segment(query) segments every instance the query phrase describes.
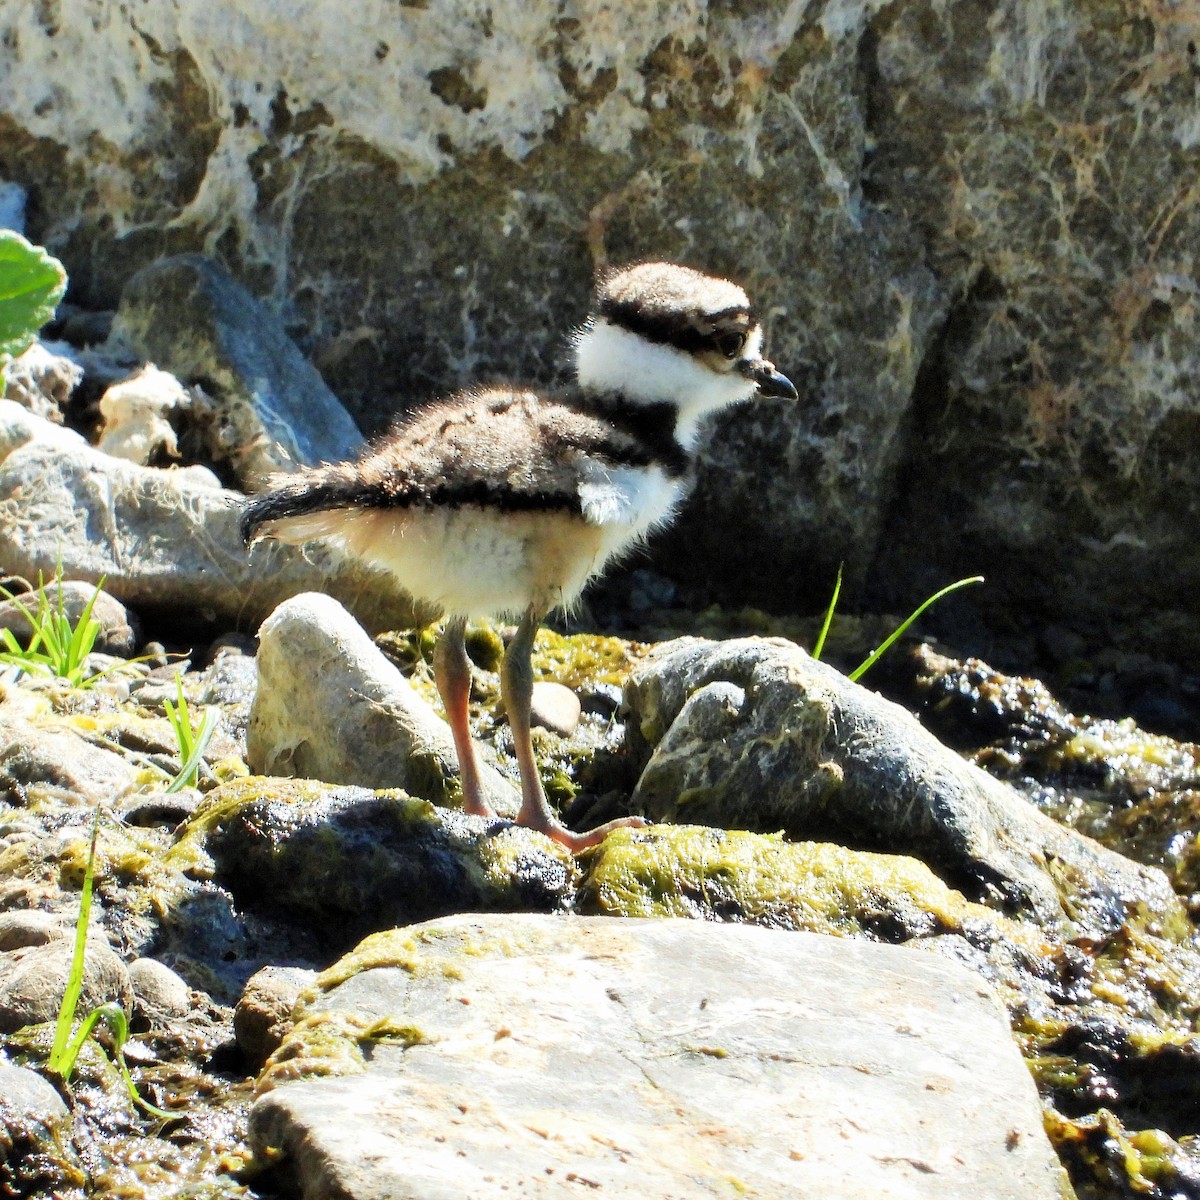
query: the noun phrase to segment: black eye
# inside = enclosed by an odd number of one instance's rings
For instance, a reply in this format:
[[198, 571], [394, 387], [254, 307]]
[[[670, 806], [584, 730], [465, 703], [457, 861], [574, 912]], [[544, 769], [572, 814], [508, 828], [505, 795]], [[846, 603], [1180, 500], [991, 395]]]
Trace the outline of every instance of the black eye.
[[741, 332], [729, 332], [715, 336], [716, 347], [726, 357], [732, 359], [740, 353], [746, 342], [746, 334]]

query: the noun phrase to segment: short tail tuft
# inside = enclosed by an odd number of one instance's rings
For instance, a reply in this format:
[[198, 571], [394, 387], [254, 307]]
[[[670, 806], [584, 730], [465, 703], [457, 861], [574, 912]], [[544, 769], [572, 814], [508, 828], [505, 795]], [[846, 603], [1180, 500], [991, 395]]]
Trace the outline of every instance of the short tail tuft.
[[336, 509], [352, 507], [360, 501], [353, 486], [342, 474], [319, 468], [313, 471], [299, 474], [264, 492], [248, 499], [243, 506], [239, 518], [239, 529], [244, 543], [249, 547], [261, 538], [273, 535], [277, 531], [266, 527], [295, 518]]

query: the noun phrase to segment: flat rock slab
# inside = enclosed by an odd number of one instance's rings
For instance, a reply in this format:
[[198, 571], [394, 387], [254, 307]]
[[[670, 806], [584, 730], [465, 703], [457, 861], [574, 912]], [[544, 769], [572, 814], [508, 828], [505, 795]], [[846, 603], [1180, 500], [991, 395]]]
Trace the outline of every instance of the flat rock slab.
[[336, 1011], [406, 1031], [400, 1042], [378, 1041], [366, 1054], [366, 1073], [284, 1084], [259, 1099], [251, 1114], [251, 1135], [258, 1150], [281, 1148], [292, 1185], [305, 1199], [358, 1197], [389, 1200], [591, 1195], [628, 1198], [786, 1197], [1057, 1200], [1065, 1193], [1061, 1170], [1042, 1131], [1039, 1103], [997, 1000], [975, 976], [956, 964], [894, 946], [702, 922], [504, 915], [452, 917], [412, 928], [414, 951], [396, 966], [373, 966], [332, 987], [306, 1012]]

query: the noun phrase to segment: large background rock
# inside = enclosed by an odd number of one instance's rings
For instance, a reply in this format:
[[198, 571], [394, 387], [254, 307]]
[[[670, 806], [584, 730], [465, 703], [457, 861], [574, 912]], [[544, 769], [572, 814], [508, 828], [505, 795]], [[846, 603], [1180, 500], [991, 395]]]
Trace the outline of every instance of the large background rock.
[[132, 272], [168, 251], [207, 250], [279, 311], [364, 428], [443, 388], [493, 373], [546, 380], [561, 374], [565, 331], [584, 314], [594, 252], [675, 257], [744, 278], [768, 319], [773, 355], [818, 405], [735, 412], [709, 444], [698, 495], [659, 558], [681, 578], [782, 608], [817, 607], [844, 558], [851, 604], [868, 596], [906, 604], [953, 576], [983, 570], [991, 582], [955, 604], [1000, 628], [1016, 606], [1021, 634], [1047, 618], [1075, 622], [1094, 646], [1116, 641], [1187, 659], [1200, 651], [1200, 624], [1191, 619], [1200, 567], [1195, 538], [1199, 432], [1194, 187], [1200, 139], [1194, 100], [1195, 14], [1142, 3], [846, 3], [726, 5], [680, 0], [617, 7], [595, 0], [572, 4], [309, 4], [299, 21], [290, 6], [239, 0], [186, 0], [131, 9], [64, 0], [54, 5], [8, 5], [0, 19], [0, 171], [30, 188], [29, 228], [67, 261], [76, 299], [110, 308]]

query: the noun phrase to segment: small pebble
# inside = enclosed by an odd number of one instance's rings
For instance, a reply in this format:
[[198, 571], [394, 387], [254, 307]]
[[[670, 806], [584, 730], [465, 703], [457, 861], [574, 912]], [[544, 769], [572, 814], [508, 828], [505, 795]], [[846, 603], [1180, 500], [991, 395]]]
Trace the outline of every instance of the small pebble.
[[150, 1016], [182, 1017], [187, 1014], [191, 1006], [191, 995], [189, 986], [178, 974], [162, 963], [150, 958], [141, 958], [132, 962], [128, 968], [129, 980], [136, 1000], [143, 1012]]
[[234, 1011], [234, 1028], [237, 1045], [254, 1071], [259, 1069], [280, 1044], [292, 1025], [292, 1011], [301, 992], [315, 980], [317, 972], [295, 967], [267, 966], [255, 973], [247, 983]]
[[545, 728], [563, 737], [570, 737], [578, 728], [582, 710], [581, 702], [574, 692], [565, 686], [551, 681], [538, 681], [533, 686], [531, 706], [531, 724]]

